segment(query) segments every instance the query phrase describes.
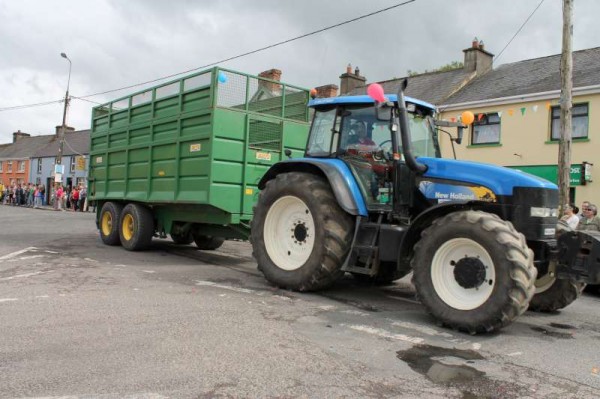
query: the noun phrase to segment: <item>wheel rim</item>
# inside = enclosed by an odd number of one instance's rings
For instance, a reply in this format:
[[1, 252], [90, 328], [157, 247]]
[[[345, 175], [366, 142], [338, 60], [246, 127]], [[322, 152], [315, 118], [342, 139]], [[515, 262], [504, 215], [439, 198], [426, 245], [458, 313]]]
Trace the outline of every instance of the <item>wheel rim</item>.
[[[463, 238], [456, 238], [446, 242], [437, 250], [432, 261], [431, 270], [432, 283], [437, 294], [447, 305], [459, 310], [472, 310], [484, 304], [492, 294], [495, 284], [495, 268], [490, 255], [481, 245], [471, 239]], [[469, 275], [472, 270], [477, 271], [476, 276]], [[456, 267], [463, 269], [458, 274]]]
[[122, 228], [123, 238], [128, 241], [132, 239], [134, 232], [134, 219], [132, 215], [128, 214], [123, 217], [122, 224]]
[[101, 227], [102, 233], [104, 236], [108, 236], [111, 234], [112, 230], [113, 220], [112, 216], [110, 212], [107, 211], [103, 213], [101, 223]]
[[556, 279], [556, 278], [552, 276], [548, 273], [546, 273], [546, 274], [542, 276], [535, 281], [535, 294], [539, 294], [544, 292], [548, 290], [555, 283]]
[[272, 262], [278, 267], [287, 271], [295, 270], [303, 266], [310, 256], [314, 246], [315, 225], [312, 214], [306, 204], [297, 197], [287, 196], [279, 198], [269, 209], [264, 223], [264, 238], [266, 250]]

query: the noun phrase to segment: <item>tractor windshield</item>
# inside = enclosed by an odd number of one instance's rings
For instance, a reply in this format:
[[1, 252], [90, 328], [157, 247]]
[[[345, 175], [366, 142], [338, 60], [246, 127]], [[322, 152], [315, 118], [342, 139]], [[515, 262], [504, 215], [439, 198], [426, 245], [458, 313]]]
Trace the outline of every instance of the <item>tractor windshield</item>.
[[[387, 153], [392, 153], [392, 135], [390, 130], [389, 121], [378, 120], [372, 105], [359, 104], [342, 107], [330, 107], [322, 109], [316, 109], [310, 133], [306, 155], [315, 157], [330, 156], [339, 152], [343, 153], [356, 146], [371, 146]], [[431, 116], [417, 108], [413, 112], [409, 112], [409, 119], [414, 156], [438, 157], [436, 138]]]

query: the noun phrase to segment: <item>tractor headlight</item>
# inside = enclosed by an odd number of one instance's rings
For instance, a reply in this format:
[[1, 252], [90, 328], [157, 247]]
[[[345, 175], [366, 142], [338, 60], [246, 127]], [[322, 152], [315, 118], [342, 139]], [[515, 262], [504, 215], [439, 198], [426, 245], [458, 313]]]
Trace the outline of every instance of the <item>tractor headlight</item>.
[[557, 210], [558, 209], [554, 208], [534, 207], [530, 207], [530, 216], [533, 217], [557, 217]]

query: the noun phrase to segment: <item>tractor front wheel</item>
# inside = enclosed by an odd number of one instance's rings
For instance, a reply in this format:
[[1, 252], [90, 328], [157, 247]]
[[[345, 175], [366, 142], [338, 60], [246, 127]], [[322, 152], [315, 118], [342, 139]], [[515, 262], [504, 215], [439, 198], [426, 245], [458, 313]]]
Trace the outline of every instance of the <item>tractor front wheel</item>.
[[260, 269], [268, 280], [279, 287], [301, 291], [311, 291], [325, 288], [331, 285], [344, 274], [341, 267], [350, 249], [353, 231], [352, 217], [340, 208], [327, 180], [321, 177], [306, 173], [292, 172], [278, 175], [275, 179], [269, 181], [261, 192], [255, 209], [251, 229], [251, 238], [253, 253]]
[[433, 224], [422, 232], [421, 240], [416, 244], [412, 265], [414, 271], [413, 281], [420, 299], [429, 312], [443, 324], [455, 329], [473, 334], [494, 331], [510, 323], [526, 310], [535, 290], [534, 284], [537, 272], [533, 264], [533, 252], [527, 247], [524, 237], [513, 228], [512, 224], [501, 219], [496, 215], [479, 211], [458, 211], [437, 219]]

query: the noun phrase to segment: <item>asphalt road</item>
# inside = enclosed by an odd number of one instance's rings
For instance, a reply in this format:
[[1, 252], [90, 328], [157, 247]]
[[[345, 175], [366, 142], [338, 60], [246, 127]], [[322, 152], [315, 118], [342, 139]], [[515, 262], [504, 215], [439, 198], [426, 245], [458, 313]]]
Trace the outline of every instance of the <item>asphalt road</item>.
[[151, 251], [128, 252], [121, 248], [104, 246], [97, 235], [92, 213], [57, 212], [0, 206], [0, 398], [372, 398], [591, 398], [600, 397], [600, 297], [585, 295], [560, 313], [549, 315], [528, 312], [498, 334], [471, 336], [438, 327], [416, 300], [408, 278], [386, 288], [360, 285], [349, 275], [333, 288], [313, 295], [280, 290], [269, 285], [257, 270], [248, 242], [228, 242], [218, 251], [198, 251], [192, 246], [179, 247], [166, 240], [155, 240]]

